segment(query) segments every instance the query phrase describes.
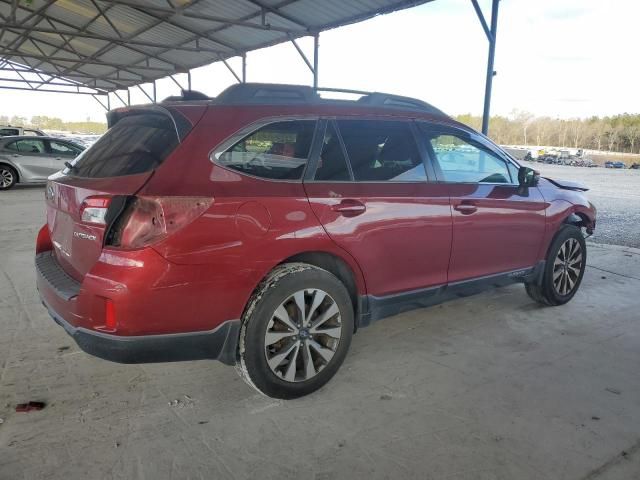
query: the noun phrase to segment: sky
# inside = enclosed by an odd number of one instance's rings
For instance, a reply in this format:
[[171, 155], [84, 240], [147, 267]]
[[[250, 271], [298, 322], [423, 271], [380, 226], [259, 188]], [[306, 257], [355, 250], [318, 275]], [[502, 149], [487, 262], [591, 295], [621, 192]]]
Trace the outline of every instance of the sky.
[[[513, 115], [515, 111], [526, 111], [535, 115], [568, 118], [625, 113], [640, 113], [640, 65], [637, 55], [640, 2], [631, 0], [501, 0], [493, 83], [492, 114]], [[451, 115], [466, 113], [478, 114], [482, 113], [488, 44], [470, 0], [437, 0], [430, 3], [322, 33], [320, 37], [319, 86], [390, 92], [424, 99]], [[45, 115], [59, 117], [66, 121], [105, 120], [105, 111], [92, 97], [64, 94], [41, 93], [0, 90], [0, 115], [21, 116]], [[288, 43], [248, 53], [247, 58], [247, 81], [312, 84], [312, 75], [292, 45]], [[215, 64], [192, 71], [192, 88], [213, 96], [236, 81], [223, 65]], [[179, 93], [176, 85], [167, 79], [158, 81], [158, 98]], [[136, 89], [132, 89], [132, 103], [146, 103], [147, 99]], [[312, 39], [304, 38], [299, 41], [303, 49], [312, 57]], [[479, 0], [489, 22], [490, 0]], [[240, 72], [240, 59], [231, 59], [230, 63]], [[112, 98], [112, 107], [119, 105]]]

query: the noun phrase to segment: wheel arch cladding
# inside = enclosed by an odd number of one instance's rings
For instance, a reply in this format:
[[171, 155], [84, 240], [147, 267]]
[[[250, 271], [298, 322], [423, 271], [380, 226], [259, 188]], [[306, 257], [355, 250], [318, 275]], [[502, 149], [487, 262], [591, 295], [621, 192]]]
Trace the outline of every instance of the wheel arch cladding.
[[356, 281], [355, 273], [345, 260], [334, 254], [317, 251], [312, 252], [306, 252], [297, 254], [290, 257], [281, 262], [280, 265], [288, 263], [304, 263], [324, 269], [336, 276], [345, 286], [351, 299], [354, 312], [354, 318], [358, 317], [358, 291]]

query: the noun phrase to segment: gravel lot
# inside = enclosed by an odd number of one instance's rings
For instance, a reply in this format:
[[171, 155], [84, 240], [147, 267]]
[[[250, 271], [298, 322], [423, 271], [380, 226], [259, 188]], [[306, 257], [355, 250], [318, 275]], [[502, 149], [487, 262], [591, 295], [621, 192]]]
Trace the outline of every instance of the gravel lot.
[[590, 168], [543, 164], [539, 163], [521, 162], [523, 164], [540, 171], [543, 176], [560, 179], [577, 181], [586, 184], [590, 189], [587, 194], [591, 202], [595, 204], [598, 210], [596, 231], [591, 239], [595, 242], [640, 248], [640, 170], [625, 170], [598, 168]]

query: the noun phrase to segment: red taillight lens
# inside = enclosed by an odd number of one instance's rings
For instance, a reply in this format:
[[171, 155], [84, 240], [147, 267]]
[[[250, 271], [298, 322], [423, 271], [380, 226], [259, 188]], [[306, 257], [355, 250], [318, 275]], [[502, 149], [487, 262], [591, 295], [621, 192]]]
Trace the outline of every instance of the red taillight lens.
[[39, 230], [36, 241], [36, 254], [52, 250], [53, 248], [50, 235], [47, 223]]
[[92, 196], [86, 198], [81, 205], [80, 209], [81, 221], [87, 223], [105, 225], [108, 208], [111, 202], [111, 196]]
[[109, 244], [123, 248], [132, 249], [139, 248], [156, 243], [189, 224], [205, 212], [213, 202], [213, 198], [199, 197], [135, 197], [130, 203], [114, 227], [114, 231]]

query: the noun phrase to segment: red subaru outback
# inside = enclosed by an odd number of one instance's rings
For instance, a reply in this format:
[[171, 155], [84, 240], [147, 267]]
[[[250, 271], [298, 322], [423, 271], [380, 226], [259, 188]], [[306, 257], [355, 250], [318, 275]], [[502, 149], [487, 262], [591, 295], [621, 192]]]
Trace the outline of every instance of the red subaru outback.
[[229, 88], [215, 99], [176, 99], [156, 105], [117, 109], [108, 114], [109, 131], [61, 172], [51, 177], [46, 188], [47, 222], [38, 233], [36, 253], [37, 284], [44, 306], [85, 351], [101, 358], [123, 363], [213, 359], [236, 366], [247, 382], [268, 396], [294, 398], [317, 390], [334, 375], [345, 358], [354, 331], [384, 317], [518, 281], [535, 301], [550, 305], [566, 304], [578, 290], [587, 261], [583, 231], [593, 232], [596, 212], [579, 185], [539, 178], [535, 171], [521, 166], [491, 141], [420, 100], [377, 93], [365, 94], [356, 101], [325, 100], [309, 87], [242, 83]]

